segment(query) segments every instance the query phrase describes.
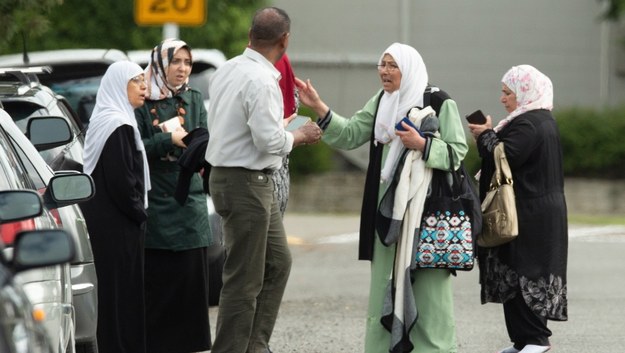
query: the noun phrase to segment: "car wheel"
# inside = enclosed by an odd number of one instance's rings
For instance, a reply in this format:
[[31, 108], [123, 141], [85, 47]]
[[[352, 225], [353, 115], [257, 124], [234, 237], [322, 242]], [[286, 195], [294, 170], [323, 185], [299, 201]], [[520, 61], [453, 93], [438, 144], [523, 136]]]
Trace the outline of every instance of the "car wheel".
[[225, 259], [225, 251], [222, 251], [219, 256], [213, 259], [209, 262], [208, 277], [208, 281], [209, 303], [210, 306], [217, 306], [219, 302], [220, 293], [223, 285], [222, 278], [223, 267]]
[[97, 339], [92, 340], [92, 341], [76, 343], [76, 347], [75, 352], [78, 353], [98, 353], [97, 340]]

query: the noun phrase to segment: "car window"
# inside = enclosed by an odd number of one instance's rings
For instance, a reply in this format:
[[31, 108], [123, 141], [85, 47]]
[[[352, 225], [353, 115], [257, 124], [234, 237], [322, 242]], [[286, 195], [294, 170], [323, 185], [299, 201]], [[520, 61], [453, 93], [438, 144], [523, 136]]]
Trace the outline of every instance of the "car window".
[[63, 112], [63, 115], [68, 117], [71, 121], [70, 126], [75, 136], [77, 136], [82, 143], [84, 143], [85, 128], [82, 122], [79, 117], [75, 112], [67, 100], [60, 96], [57, 101], [57, 105], [59, 109]]
[[28, 156], [19, 145], [15, 140], [9, 137], [9, 141], [17, 153], [20, 159], [23, 164], [25, 173], [31, 178], [29, 178], [34, 185], [35, 189], [40, 190], [46, 187], [46, 182], [45, 184], [43, 177], [39, 173]]
[[47, 115], [47, 109], [46, 109], [40, 105], [31, 102], [25, 101], [17, 101], [13, 100], [11, 101], [6, 101], [3, 103], [4, 109], [12, 118], [18, 127], [24, 132], [26, 131], [26, 128], [29, 118], [33, 116], [40, 116]]
[[[23, 133], [25, 134], [28, 122], [32, 117], [45, 116], [60, 116], [65, 118], [69, 125], [75, 137], [73, 141], [65, 145], [42, 151], [40, 153], [44, 160], [51, 166], [64, 164], [64, 160], [69, 159], [82, 165], [83, 161], [82, 155], [82, 151], [84, 140], [80, 130], [74, 121], [69, 117], [72, 113], [58, 100], [53, 112], [40, 105], [27, 101], [13, 100], [3, 102], [5, 109]], [[69, 167], [61, 169], [73, 169], [80, 170], [80, 167]], [[66, 163], [66, 165], [73, 165], [73, 163]]]
[[0, 133], [0, 190], [17, 189], [21, 189], [25, 188], [32, 189], [33, 185], [28, 182], [28, 175], [21, 163], [17, 160], [6, 135], [3, 130]]
[[87, 125], [91, 114], [95, 104], [95, 98], [102, 76], [96, 76], [94, 77], [89, 77], [64, 81], [58, 81], [49, 85], [52, 90], [66, 98], [72, 108], [78, 115], [83, 125]]

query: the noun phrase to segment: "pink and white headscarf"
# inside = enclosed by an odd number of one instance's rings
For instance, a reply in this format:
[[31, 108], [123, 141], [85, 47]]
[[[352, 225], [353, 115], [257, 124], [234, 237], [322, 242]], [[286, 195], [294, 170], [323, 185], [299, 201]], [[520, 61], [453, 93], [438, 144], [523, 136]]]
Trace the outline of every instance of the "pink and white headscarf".
[[516, 109], [505, 118], [498, 123], [494, 130], [498, 131], [518, 116], [528, 111], [540, 109], [553, 110], [553, 86], [551, 80], [541, 72], [532, 66], [528, 65], [514, 66], [505, 73], [501, 81], [516, 95], [517, 105]]
[[153, 100], [160, 100], [174, 96], [188, 89], [189, 78], [180, 86], [174, 87], [169, 84], [166, 77], [169, 65], [175, 54], [180, 48], [187, 48], [192, 59], [191, 49], [184, 41], [177, 39], [164, 39], [158, 46], [154, 47], [151, 53], [150, 61], [145, 70], [145, 79], [148, 84], [148, 99]]

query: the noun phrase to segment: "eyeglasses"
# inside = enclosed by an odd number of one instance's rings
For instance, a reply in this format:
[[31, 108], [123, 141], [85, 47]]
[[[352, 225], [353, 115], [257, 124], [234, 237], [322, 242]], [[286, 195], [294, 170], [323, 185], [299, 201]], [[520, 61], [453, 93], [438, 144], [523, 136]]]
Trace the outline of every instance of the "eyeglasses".
[[129, 80], [131, 81], [138, 85], [142, 85], [147, 83], [146, 82], [143, 76], [136, 76], [134, 77], [133, 77]]
[[398, 65], [393, 63], [384, 63], [376, 65], [378, 69], [378, 71], [384, 71], [385, 69], [389, 72], [393, 72], [399, 69]]

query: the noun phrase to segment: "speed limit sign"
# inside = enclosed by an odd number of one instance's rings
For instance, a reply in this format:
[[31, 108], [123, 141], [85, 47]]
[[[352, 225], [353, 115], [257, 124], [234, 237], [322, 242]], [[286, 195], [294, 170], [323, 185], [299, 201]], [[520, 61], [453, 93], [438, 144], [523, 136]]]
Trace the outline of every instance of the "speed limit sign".
[[203, 25], [206, 21], [206, 4], [208, 0], [135, 0], [135, 9], [134, 13], [135, 21], [138, 25], [161, 25], [167, 23], [173, 23], [181, 25], [196, 26]]

